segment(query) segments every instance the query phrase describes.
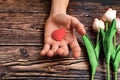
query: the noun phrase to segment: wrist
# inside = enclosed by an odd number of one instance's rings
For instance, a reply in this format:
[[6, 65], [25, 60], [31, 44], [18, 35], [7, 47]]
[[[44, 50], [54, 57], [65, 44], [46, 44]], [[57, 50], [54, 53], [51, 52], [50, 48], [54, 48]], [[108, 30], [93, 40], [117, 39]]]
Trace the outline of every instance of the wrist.
[[50, 16], [60, 14], [66, 14], [66, 10], [61, 10], [57, 9], [59, 10], [51, 10], [50, 15]]
[[50, 15], [53, 15], [61, 13], [66, 14], [66, 10], [69, 2], [69, 0], [51, 0], [52, 2], [51, 8]]

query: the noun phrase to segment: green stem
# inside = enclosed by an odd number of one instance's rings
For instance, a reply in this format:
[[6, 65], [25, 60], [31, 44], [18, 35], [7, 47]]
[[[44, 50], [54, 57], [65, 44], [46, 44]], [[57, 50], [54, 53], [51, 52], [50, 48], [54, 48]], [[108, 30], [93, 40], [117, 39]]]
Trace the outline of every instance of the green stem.
[[110, 80], [110, 68], [109, 64], [106, 65], [107, 75], [107, 80]]
[[108, 22], [106, 22], [105, 26], [106, 24], [106, 32], [108, 29]]
[[114, 36], [114, 47], [116, 50], [116, 33]]
[[114, 73], [114, 77], [115, 79], [113, 80], [117, 80], [117, 72]]
[[99, 39], [99, 31], [97, 34], [97, 38], [96, 45], [98, 43]]
[[91, 75], [91, 80], [94, 80], [94, 74]]

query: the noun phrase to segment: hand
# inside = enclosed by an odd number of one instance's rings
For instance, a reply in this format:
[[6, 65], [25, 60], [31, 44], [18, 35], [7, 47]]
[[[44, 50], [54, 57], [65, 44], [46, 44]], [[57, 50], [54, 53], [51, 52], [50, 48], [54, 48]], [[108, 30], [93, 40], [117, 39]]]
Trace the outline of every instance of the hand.
[[[58, 14], [51, 15], [48, 19], [45, 26], [44, 42], [44, 47], [42, 51], [39, 53], [43, 56], [47, 55], [47, 56], [51, 57], [55, 55], [66, 56], [69, 54], [68, 48], [68, 44], [71, 48], [73, 53], [73, 57], [75, 58], [79, 58], [81, 50], [78, 43], [75, 35], [73, 29], [75, 29], [80, 35], [84, 35], [86, 32], [84, 28], [84, 25], [77, 20], [76, 18], [66, 14], [62, 13], [58, 13]], [[61, 28], [65, 28], [66, 32], [66, 34], [63, 40], [61, 41], [57, 41], [52, 38], [52, 36], [51, 36], [53, 31], [56, 30], [60, 29]]]

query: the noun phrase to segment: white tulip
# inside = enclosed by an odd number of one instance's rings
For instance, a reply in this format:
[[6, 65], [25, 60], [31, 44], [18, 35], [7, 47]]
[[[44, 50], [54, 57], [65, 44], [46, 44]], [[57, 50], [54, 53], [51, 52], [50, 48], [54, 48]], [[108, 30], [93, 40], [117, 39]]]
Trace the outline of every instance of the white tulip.
[[105, 13], [102, 18], [103, 21], [113, 22], [111, 21], [116, 18], [116, 12], [117, 14], [116, 10], [112, 10], [110, 7]]
[[105, 26], [103, 21], [96, 18], [95, 17], [93, 24], [93, 29], [95, 32], [99, 32], [100, 29], [103, 29], [104, 31]]
[[120, 18], [116, 18], [116, 28], [119, 33], [120, 31]]

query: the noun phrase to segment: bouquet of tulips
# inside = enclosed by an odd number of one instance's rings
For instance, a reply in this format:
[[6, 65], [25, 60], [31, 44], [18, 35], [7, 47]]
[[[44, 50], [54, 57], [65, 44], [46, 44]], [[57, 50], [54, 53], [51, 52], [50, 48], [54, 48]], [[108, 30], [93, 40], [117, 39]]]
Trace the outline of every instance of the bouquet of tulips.
[[110, 7], [105, 13], [102, 18], [101, 20], [100, 20], [96, 18], [94, 20], [93, 25], [93, 29], [96, 33], [97, 31], [97, 36], [96, 45], [93, 45], [93, 44], [87, 35], [85, 35], [82, 37], [87, 51], [90, 64], [91, 68], [91, 80], [94, 80], [94, 76], [98, 65], [98, 60], [101, 48], [102, 45], [103, 47], [105, 58], [106, 65], [107, 75], [107, 80], [110, 80], [110, 64], [111, 62], [113, 67], [114, 73], [115, 77], [114, 75], [115, 80], [117, 80], [117, 73], [120, 61], [120, 45], [116, 46], [116, 32], [118, 32], [119, 34], [120, 28], [120, 19], [118, 18], [116, 18], [116, 12], [117, 14], [116, 10], [112, 10]]

